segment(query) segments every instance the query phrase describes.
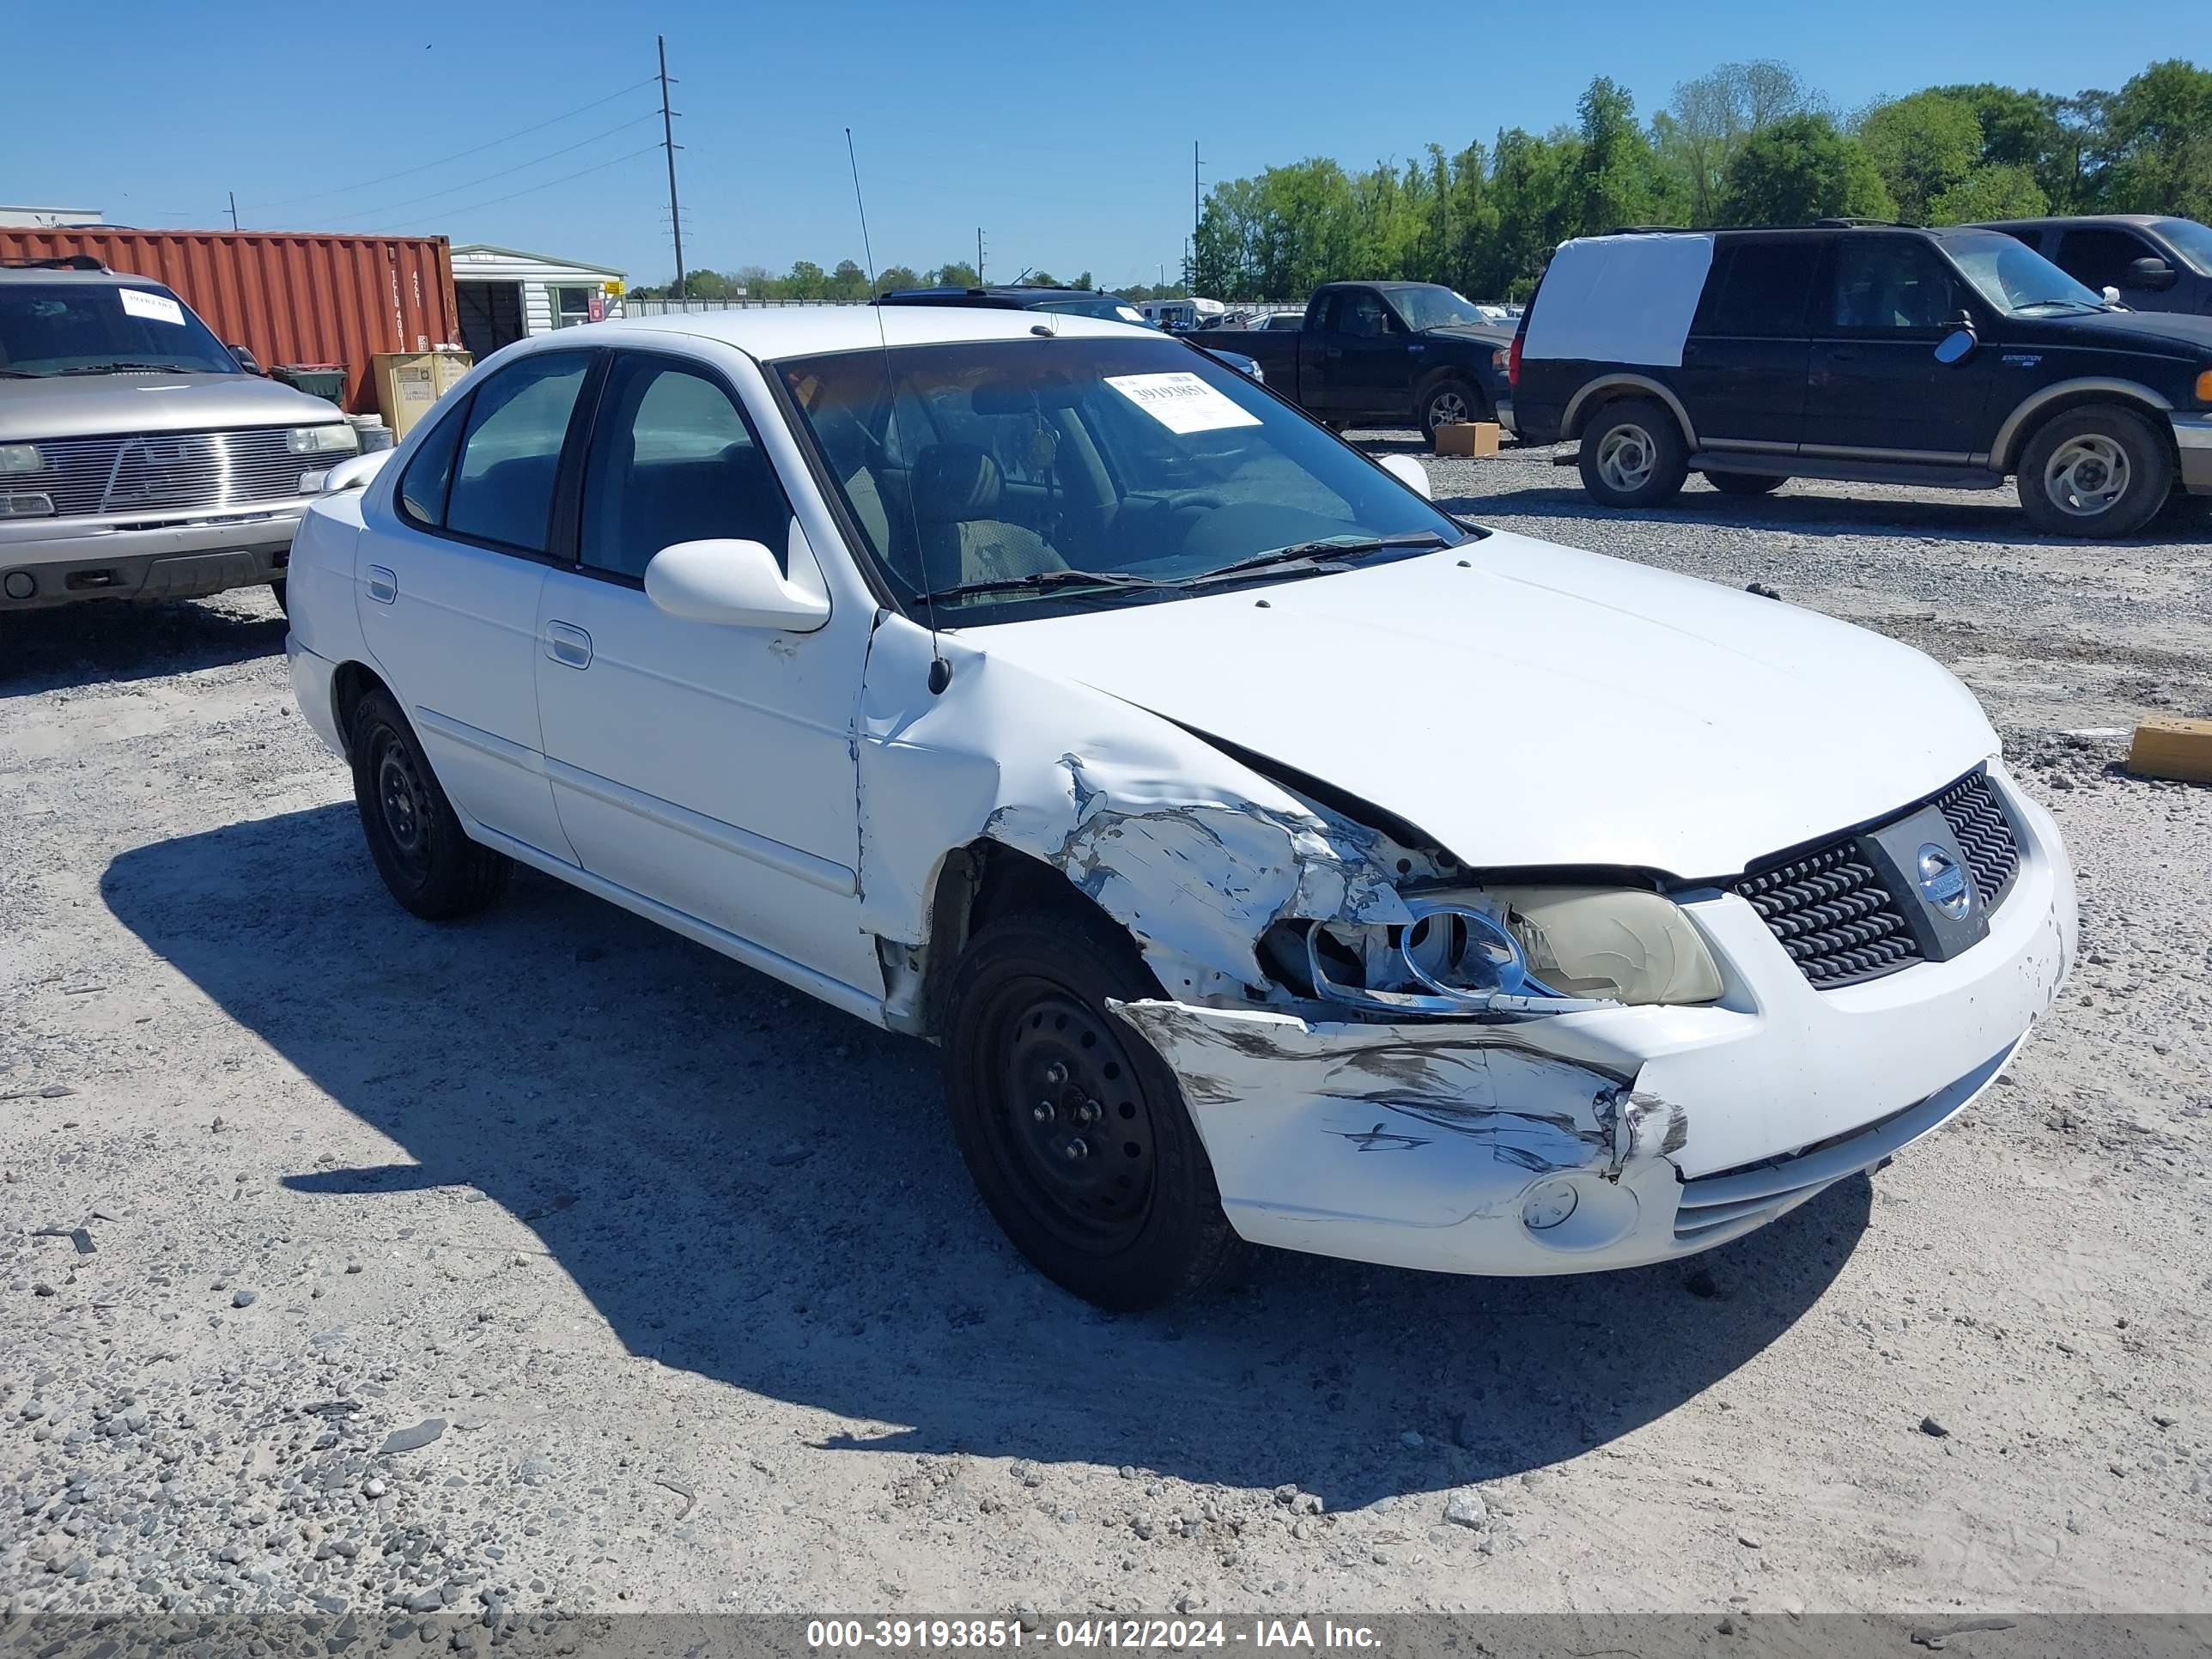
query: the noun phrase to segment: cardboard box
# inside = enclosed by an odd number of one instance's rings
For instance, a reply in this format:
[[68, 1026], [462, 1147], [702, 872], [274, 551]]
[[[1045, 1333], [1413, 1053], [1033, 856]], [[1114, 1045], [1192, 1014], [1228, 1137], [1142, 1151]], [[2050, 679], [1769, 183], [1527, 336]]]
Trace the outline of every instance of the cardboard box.
[[2212, 784], [2212, 720], [2160, 718], [2141, 721], [2133, 734], [2127, 765], [2130, 771], [2142, 776]]
[[372, 359], [372, 377], [378, 409], [398, 441], [434, 405], [441, 389], [437, 383], [435, 358], [430, 352], [416, 353], [376, 353]]
[[1480, 458], [1495, 456], [1498, 451], [1501, 428], [1492, 421], [1449, 424], [1437, 427], [1434, 434], [1434, 452], [1437, 455]]

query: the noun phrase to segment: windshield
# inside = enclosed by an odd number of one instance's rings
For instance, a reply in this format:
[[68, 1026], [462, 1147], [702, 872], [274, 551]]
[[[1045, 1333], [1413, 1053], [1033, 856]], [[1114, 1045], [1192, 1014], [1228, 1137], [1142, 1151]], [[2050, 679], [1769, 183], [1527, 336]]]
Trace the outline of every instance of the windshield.
[[166, 289], [98, 283], [9, 283], [0, 285], [0, 373], [33, 376], [170, 370], [234, 374], [243, 372], [232, 355], [202, 322]]
[[2183, 219], [2168, 219], [2154, 222], [2150, 228], [2171, 243], [2190, 265], [2200, 273], [2212, 275], [2212, 227], [2193, 221]]
[[[878, 563], [906, 602], [933, 592], [944, 620], [992, 621], [1056, 608], [1172, 599], [1231, 565], [1334, 538], [1351, 546], [1402, 537], [1431, 546], [1464, 542], [1471, 533], [1244, 375], [1166, 339], [1132, 336], [1125, 340], [1071, 337], [921, 346], [787, 361], [775, 366]], [[1401, 549], [1369, 547], [1286, 559], [1251, 578], [1261, 580], [1340, 568], [1351, 558], [1407, 556]], [[1075, 572], [1121, 579], [1085, 585]]]
[[1941, 243], [1960, 270], [1990, 303], [2008, 315], [2045, 309], [2103, 308], [2103, 299], [2016, 239], [2002, 233], [1974, 231], [1946, 234]]
[[1388, 297], [1411, 331], [1418, 332], [1441, 326], [1462, 324], [1487, 325], [1492, 322], [1480, 309], [1456, 292], [1445, 288], [1423, 286], [1388, 290]]

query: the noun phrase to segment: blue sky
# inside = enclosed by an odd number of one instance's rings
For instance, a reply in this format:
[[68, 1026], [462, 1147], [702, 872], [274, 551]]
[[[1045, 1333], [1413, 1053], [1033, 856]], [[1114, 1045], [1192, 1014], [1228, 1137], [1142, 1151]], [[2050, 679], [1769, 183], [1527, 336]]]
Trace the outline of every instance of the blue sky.
[[1647, 113], [1684, 80], [1724, 59], [1770, 56], [1793, 63], [1844, 109], [1937, 81], [1989, 80], [2054, 91], [2116, 86], [2157, 57], [2212, 53], [2202, 0], [2142, 0], [2112, 7], [2022, 0], [1961, 19], [1904, 0], [1863, 0], [1845, 11], [1778, 0], [1382, 6], [1289, 0], [1268, 7], [665, 3], [629, 22], [623, 7], [544, 0], [498, 8], [123, 4], [19, 7], [7, 25], [11, 63], [0, 106], [0, 202], [93, 206], [120, 223], [217, 226], [234, 189], [247, 228], [438, 233], [618, 265], [636, 283], [665, 281], [672, 270], [655, 88], [653, 29], [668, 35], [689, 264], [720, 269], [860, 258], [842, 130], [858, 143], [877, 261], [925, 267], [973, 254], [980, 223], [994, 280], [1033, 267], [1112, 284], [1150, 281], [1180, 260], [1190, 223], [1192, 142], [1200, 143], [1208, 182], [1316, 154], [1359, 164], [1565, 121], [1592, 74], [1622, 80]]

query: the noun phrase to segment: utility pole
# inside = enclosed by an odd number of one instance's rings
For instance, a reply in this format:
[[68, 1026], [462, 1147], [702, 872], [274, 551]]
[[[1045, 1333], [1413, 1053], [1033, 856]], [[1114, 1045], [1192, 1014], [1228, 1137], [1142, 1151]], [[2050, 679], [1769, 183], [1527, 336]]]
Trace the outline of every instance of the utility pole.
[[228, 192], [229, 212], [234, 232], [239, 231], [239, 224], [234, 191]]
[[980, 226], [976, 232], [976, 241], [977, 257], [975, 266], [977, 283], [980, 288], [983, 283], [984, 261], [985, 255], [983, 230]]
[[669, 198], [675, 261], [674, 296], [679, 300], [684, 298], [685, 279], [675, 157], [677, 148], [672, 142], [672, 118], [668, 90], [671, 82], [666, 70], [665, 37], [656, 35], [659, 60], [659, 76], [662, 94], [662, 113], [664, 120], [664, 148], [666, 152]]
[[1190, 249], [1188, 288], [1194, 297], [1196, 292], [1195, 252], [1199, 230], [1202, 219], [1200, 188], [1200, 162], [1199, 141], [1194, 140], [1194, 229]]

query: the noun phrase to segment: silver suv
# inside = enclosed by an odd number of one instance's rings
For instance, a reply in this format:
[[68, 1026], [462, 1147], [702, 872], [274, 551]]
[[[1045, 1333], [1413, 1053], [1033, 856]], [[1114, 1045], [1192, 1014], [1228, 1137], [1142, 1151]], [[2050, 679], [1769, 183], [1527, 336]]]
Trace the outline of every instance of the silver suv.
[[301, 514], [334, 464], [357, 453], [358, 436], [333, 404], [252, 373], [243, 352], [228, 347], [168, 289], [147, 278], [109, 271], [84, 258], [0, 267], [0, 612], [97, 599], [180, 599], [266, 582], [282, 604], [289, 550]]

